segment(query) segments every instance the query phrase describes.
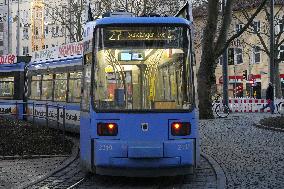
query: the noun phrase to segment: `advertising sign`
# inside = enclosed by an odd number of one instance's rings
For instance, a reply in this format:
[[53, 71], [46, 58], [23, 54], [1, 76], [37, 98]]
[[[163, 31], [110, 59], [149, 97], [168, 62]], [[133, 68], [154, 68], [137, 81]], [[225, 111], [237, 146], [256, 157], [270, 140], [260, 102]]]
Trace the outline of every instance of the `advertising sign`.
[[9, 55], [0, 55], [0, 64], [11, 64], [16, 63], [16, 56], [12, 54], [7, 54]]
[[[65, 112], [65, 122], [70, 124], [79, 125], [80, 125], [80, 111], [78, 110], [70, 110], [66, 109]], [[43, 120], [46, 115], [46, 107], [44, 106], [37, 106], [39, 107], [35, 107], [34, 110], [34, 115], [38, 117], [42, 117]], [[50, 120], [56, 121], [57, 119], [57, 108], [51, 107], [49, 107], [48, 110], [48, 116]], [[63, 123], [63, 108], [59, 109], [59, 122], [62, 123]], [[33, 106], [29, 105], [27, 110], [27, 114], [32, 116], [33, 112]]]
[[32, 62], [44, 61], [51, 60], [56, 60], [69, 57], [81, 55], [83, 54], [83, 49], [84, 47], [83, 42], [78, 42], [76, 43], [72, 43], [51, 48], [39, 51], [37, 51], [33, 52], [32, 57]]

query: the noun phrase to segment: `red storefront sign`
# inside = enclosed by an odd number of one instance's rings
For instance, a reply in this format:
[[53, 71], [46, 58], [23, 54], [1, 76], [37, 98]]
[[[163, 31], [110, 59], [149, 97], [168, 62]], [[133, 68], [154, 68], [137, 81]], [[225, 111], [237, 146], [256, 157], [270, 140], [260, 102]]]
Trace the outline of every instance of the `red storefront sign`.
[[71, 43], [69, 44], [60, 46], [59, 49], [59, 57], [65, 57], [75, 55], [79, 55], [83, 53], [83, 43]]
[[8, 54], [10, 55], [0, 55], [0, 64], [12, 64], [16, 62], [16, 56], [12, 54]]

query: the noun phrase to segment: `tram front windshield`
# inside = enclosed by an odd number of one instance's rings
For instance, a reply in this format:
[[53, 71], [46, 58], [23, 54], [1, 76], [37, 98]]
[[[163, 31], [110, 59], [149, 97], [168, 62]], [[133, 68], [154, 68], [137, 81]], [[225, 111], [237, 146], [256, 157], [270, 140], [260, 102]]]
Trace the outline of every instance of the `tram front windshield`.
[[93, 86], [94, 102], [94, 106], [96, 110], [114, 110], [118, 111], [123, 110], [131, 111], [164, 110], [183, 110], [188, 111], [192, 103], [193, 99], [191, 84], [191, 73], [189, 43], [189, 30], [185, 27], [156, 26], [136, 27], [101, 27], [96, 30], [96, 43], [95, 53], [96, 59], [94, 69], [94, 82]]

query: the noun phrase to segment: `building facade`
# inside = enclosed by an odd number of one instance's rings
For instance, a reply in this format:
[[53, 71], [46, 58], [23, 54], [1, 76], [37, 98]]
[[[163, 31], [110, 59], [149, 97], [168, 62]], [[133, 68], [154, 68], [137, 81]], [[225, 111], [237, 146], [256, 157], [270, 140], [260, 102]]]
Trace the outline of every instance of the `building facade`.
[[[70, 35], [75, 35], [76, 31], [77, 20], [80, 20], [80, 27], [83, 28], [83, 25], [86, 20], [85, 8], [79, 19], [72, 15], [79, 7], [85, 5], [78, 4], [77, 1], [72, 1], [72, 5], [68, 4], [68, 0], [61, 1], [49, 0], [18, 0], [0, 0], [0, 55], [11, 54], [15, 54], [19, 56], [31, 55], [33, 51], [36, 51], [77, 41]], [[76, 6], [74, 9], [73, 5]]]
[[[263, 9], [253, 21], [251, 27], [231, 43], [228, 49], [228, 61], [229, 91], [229, 97], [246, 97], [265, 98], [265, 92], [270, 80], [270, 73], [269, 46], [270, 42], [269, 31], [269, 20], [265, 11]], [[283, 3], [279, 4], [275, 3], [275, 36], [276, 42], [275, 44], [277, 57], [275, 61], [279, 61], [279, 69], [282, 88], [282, 94], [284, 94], [284, 40], [284, 29], [283, 25], [284, 21], [284, 16]], [[247, 19], [243, 15], [243, 8], [247, 8], [245, 10], [248, 15], [252, 15], [256, 9], [256, 7], [249, 6], [247, 7], [242, 7], [242, 10], [235, 8], [233, 14], [231, 25], [229, 31], [229, 37], [239, 32], [242, 27], [247, 23]], [[195, 37], [196, 55], [197, 65], [201, 62], [202, 41], [203, 29], [205, 25], [206, 15], [197, 14], [194, 21], [195, 25]], [[223, 58], [222, 56], [217, 60], [217, 66], [215, 71], [216, 81], [216, 89], [218, 93], [222, 93], [223, 84], [222, 71], [222, 66]]]

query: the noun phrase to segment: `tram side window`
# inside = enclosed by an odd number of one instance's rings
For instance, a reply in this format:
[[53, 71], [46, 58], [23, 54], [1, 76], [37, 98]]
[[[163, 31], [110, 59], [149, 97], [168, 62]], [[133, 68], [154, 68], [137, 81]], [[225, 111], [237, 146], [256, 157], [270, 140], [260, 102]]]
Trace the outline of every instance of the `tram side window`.
[[31, 91], [30, 95], [31, 93], [30, 98], [33, 99], [40, 99], [41, 93], [41, 77], [43, 76], [39, 75], [36, 75], [38, 76], [32, 76], [31, 85]]
[[54, 91], [54, 101], [66, 101], [66, 97], [67, 83], [67, 73], [62, 73], [58, 74], [55, 74]]
[[0, 98], [13, 98], [14, 92], [14, 77], [7, 77], [3, 78], [0, 78]]
[[70, 75], [69, 82], [69, 86], [68, 101], [71, 102], [79, 103], [80, 102], [81, 94], [81, 82], [82, 72], [71, 72]]
[[43, 75], [42, 84], [42, 100], [52, 100], [52, 96], [53, 84], [53, 75], [51, 74], [47, 74], [49, 75]]

